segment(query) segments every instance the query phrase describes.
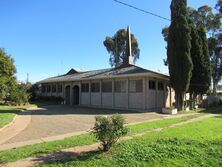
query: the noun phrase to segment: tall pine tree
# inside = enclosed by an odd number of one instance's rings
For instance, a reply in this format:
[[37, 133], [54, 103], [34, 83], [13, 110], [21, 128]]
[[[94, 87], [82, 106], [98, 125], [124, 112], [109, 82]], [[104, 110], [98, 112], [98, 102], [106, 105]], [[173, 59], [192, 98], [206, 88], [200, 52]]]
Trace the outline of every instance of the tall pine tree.
[[191, 41], [191, 56], [193, 64], [192, 77], [190, 81], [189, 91], [191, 96], [191, 99], [195, 99], [196, 96], [200, 94], [201, 95], [207, 92], [210, 86], [211, 78], [211, 70], [210, 59], [208, 50], [208, 46], [206, 34], [205, 30], [203, 26], [197, 27], [195, 27], [195, 26], [191, 20], [190, 19], [191, 36], [192, 40]]
[[193, 66], [190, 54], [191, 46], [191, 41], [190, 30], [189, 25], [187, 19], [187, 1], [185, 0], [172, 0], [171, 5], [171, 24], [169, 28], [168, 44], [167, 49], [167, 54], [169, 66], [170, 80], [171, 86], [174, 88], [176, 96], [176, 104], [179, 111], [183, 109], [184, 105], [184, 95], [188, 89], [191, 77]]
[[203, 67], [201, 83], [202, 84], [199, 91], [199, 94], [203, 94], [207, 92], [208, 91], [211, 84], [212, 69], [211, 66], [209, 51], [208, 46], [208, 42], [206, 34], [206, 28], [204, 26], [200, 26], [199, 29], [198, 33], [199, 35], [202, 48], [203, 59], [202, 64], [203, 62]]
[[192, 99], [194, 99], [196, 95], [200, 93], [200, 88], [202, 87], [203, 71], [204, 67], [203, 62], [203, 56], [202, 41], [199, 36], [198, 32], [195, 27], [195, 26], [192, 21], [193, 20], [189, 20], [190, 27], [191, 33], [191, 57], [193, 65], [192, 76], [190, 82], [189, 91], [191, 100]]

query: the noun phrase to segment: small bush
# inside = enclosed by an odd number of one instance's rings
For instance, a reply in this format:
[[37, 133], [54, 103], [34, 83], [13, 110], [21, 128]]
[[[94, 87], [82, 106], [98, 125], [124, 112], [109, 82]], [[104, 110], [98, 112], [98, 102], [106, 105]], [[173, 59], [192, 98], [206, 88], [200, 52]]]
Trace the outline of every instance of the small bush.
[[103, 151], [107, 151], [111, 148], [113, 144], [115, 144], [120, 137], [126, 135], [128, 131], [128, 130], [125, 126], [124, 128], [125, 120], [122, 115], [114, 115], [109, 117], [101, 116], [96, 116], [95, 119], [96, 121], [93, 130], [93, 134], [95, 134], [96, 138], [101, 141], [103, 147]]
[[30, 94], [26, 92], [27, 91], [21, 88], [17, 88], [13, 90], [9, 95], [6, 100], [7, 102], [8, 100], [8, 104], [11, 105], [15, 106], [18, 105], [24, 105], [29, 103]]
[[38, 96], [31, 102], [46, 102], [52, 104], [60, 104], [65, 100], [60, 96], [56, 97], [58, 96]]

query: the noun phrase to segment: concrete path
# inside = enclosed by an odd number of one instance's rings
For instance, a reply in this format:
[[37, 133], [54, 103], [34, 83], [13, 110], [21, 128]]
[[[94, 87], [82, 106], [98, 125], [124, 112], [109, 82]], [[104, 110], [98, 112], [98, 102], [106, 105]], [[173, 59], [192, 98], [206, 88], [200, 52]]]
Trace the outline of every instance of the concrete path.
[[[49, 163], [56, 160], [60, 160], [67, 156], [75, 156], [85, 152], [94, 151], [95, 151], [98, 149], [99, 145], [99, 143], [95, 143], [91, 145], [79, 146], [75, 147], [61, 150], [61, 151], [43, 156], [27, 158], [27, 159], [20, 160], [16, 162], [10, 163], [5, 165], [5, 167], [33, 167], [39, 165], [37, 164], [45, 163]], [[153, 131], [162, 131], [163, 129], [172, 128], [174, 127], [183, 125], [198, 121], [209, 118], [215, 116], [214, 114], [210, 114], [202, 116], [201, 116], [197, 118], [194, 118], [184, 122], [174, 124], [170, 126], [163, 128], [154, 129], [146, 132], [140, 133], [130, 136], [123, 137], [120, 141], [122, 141], [132, 139], [135, 137], [144, 135]]]

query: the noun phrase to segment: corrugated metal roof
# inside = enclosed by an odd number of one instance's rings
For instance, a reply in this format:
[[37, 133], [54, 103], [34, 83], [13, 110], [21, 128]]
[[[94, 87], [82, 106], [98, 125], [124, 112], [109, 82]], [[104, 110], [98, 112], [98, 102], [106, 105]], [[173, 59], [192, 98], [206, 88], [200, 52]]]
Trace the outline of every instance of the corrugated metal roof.
[[73, 81], [80, 80], [84, 80], [103, 79], [107, 79], [119, 77], [128, 76], [133, 76], [137, 75], [139, 76], [143, 75], [160, 77], [162, 78], [166, 78], [166, 80], [169, 76], [165, 74], [160, 73], [149, 70], [133, 65], [127, 65], [129, 66], [125, 66], [116, 68], [112, 68], [97, 70], [82, 72], [77, 73], [68, 75], [64, 75], [48, 78], [38, 82], [39, 83], [59, 82]]

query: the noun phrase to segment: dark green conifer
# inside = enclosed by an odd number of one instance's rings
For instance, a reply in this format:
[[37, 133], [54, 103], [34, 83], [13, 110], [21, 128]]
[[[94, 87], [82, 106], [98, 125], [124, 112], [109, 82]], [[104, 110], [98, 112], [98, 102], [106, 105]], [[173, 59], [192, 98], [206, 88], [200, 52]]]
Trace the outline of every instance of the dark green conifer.
[[184, 95], [188, 89], [192, 73], [193, 66], [190, 54], [191, 46], [191, 42], [190, 29], [187, 18], [187, 1], [185, 0], [172, 0], [171, 5], [171, 24], [169, 28], [168, 44], [167, 49], [167, 53], [169, 66], [170, 80], [171, 85], [175, 91], [176, 97], [176, 104], [179, 111], [183, 109], [184, 105]]

